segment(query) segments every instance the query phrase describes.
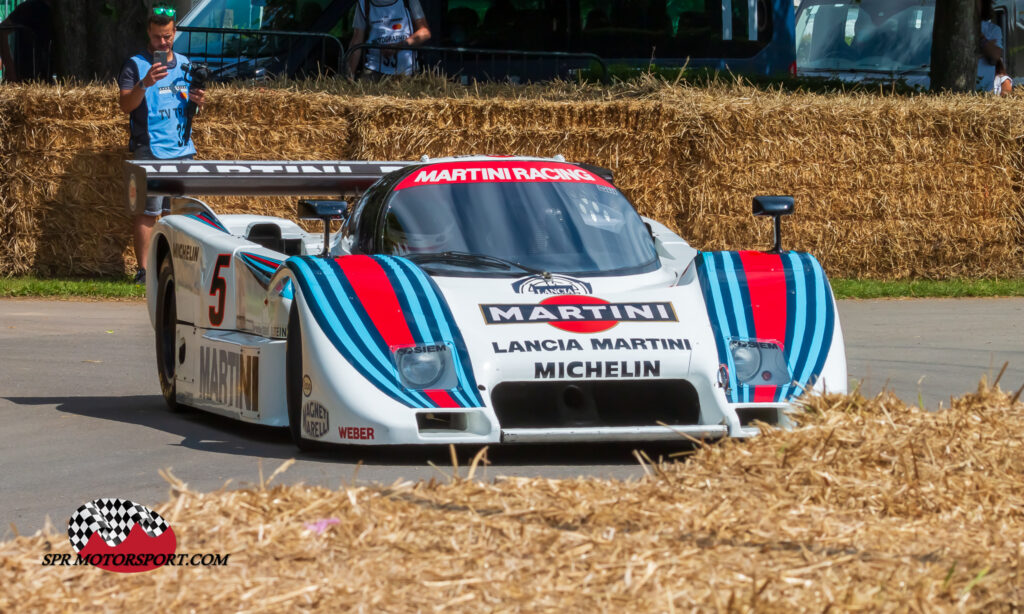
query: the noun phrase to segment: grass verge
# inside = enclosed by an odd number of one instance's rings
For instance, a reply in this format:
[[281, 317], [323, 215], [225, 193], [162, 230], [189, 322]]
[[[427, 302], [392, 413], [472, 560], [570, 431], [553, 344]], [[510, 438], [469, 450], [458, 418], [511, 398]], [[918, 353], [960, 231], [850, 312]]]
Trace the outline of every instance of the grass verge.
[[70, 298], [75, 297], [107, 299], [145, 298], [145, 286], [133, 284], [131, 277], [84, 279], [66, 278], [44, 279], [33, 277], [13, 277], [11, 278], [0, 278], [0, 297]]
[[1014, 296], [1024, 296], [1024, 279], [940, 280], [910, 280], [894, 281], [839, 279], [831, 280], [836, 299], [854, 298], [858, 299], [910, 297], [917, 298], [997, 297]]
[[[845, 299], [895, 298], [906, 297], [920, 298], [991, 297], [1024, 296], [1024, 279], [976, 280], [953, 280], [937, 281], [929, 280], [891, 281], [836, 279], [831, 281], [836, 298]], [[0, 297], [70, 298], [75, 297], [106, 299], [145, 298], [145, 287], [133, 284], [130, 278], [71, 279], [67, 278], [43, 279], [32, 277], [13, 277], [0, 280]]]

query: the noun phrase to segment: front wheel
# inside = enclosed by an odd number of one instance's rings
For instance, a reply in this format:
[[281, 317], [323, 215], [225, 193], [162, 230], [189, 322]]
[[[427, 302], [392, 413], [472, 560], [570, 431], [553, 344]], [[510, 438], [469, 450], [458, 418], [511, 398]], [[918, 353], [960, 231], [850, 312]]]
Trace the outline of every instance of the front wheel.
[[169, 409], [176, 412], [183, 408], [176, 401], [176, 359], [177, 335], [176, 296], [174, 274], [172, 259], [168, 256], [162, 260], [159, 266], [158, 280], [155, 330], [158, 373], [162, 394]]
[[297, 300], [293, 300], [290, 310], [286, 346], [286, 398], [288, 414], [289, 430], [293, 441], [300, 450], [305, 451], [313, 449], [313, 442], [302, 437], [301, 427], [302, 385], [303, 373], [302, 338], [300, 320], [298, 313]]

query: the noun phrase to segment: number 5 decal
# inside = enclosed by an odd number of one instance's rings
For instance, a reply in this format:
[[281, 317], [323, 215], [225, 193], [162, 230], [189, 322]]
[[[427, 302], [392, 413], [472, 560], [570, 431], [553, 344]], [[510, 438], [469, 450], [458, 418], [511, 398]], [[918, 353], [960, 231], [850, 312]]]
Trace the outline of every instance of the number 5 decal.
[[209, 295], [217, 297], [217, 306], [209, 306], [209, 321], [212, 326], [220, 326], [223, 320], [227, 287], [227, 283], [221, 274], [221, 269], [230, 265], [231, 254], [218, 254], [211, 282]]

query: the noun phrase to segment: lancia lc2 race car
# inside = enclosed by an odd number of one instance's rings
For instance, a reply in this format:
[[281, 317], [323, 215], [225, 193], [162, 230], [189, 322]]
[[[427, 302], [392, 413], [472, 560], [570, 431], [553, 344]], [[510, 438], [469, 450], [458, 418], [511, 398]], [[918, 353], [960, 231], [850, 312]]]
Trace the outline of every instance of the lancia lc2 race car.
[[[792, 212], [792, 197], [754, 197], [753, 214], [774, 216], [777, 243], [771, 251], [698, 251], [659, 222], [641, 217], [602, 168], [552, 158], [476, 156], [404, 162], [306, 161], [143, 161], [126, 163], [128, 208], [136, 211], [147, 196], [173, 195], [171, 212], [156, 224], [148, 257], [147, 304], [155, 331], [159, 381], [169, 407], [193, 407], [254, 423], [288, 428], [300, 449], [317, 442], [359, 445], [465, 443], [639, 441], [748, 437], [759, 432], [758, 422], [786, 427], [793, 400], [811, 390], [845, 392], [847, 383], [844, 344], [831, 287], [819, 262], [809, 254], [780, 249], [779, 216]], [[195, 195], [339, 195], [359, 194], [351, 206], [339, 200], [298, 200], [298, 218], [324, 221], [309, 233], [292, 220], [258, 215], [218, 215]]]

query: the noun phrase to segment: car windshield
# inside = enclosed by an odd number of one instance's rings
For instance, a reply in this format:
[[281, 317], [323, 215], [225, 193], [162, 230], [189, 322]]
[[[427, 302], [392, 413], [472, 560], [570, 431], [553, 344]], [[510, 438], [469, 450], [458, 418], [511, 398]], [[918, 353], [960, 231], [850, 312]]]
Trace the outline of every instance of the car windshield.
[[[618, 190], [576, 166], [551, 163], [541, 170], [562, 169], [588, 176], [596, 182], [544, 180], [448, 182], [444, 180], [426, 185], [409, 185], [417, 170], [399, 185], [391, 197], [385, 217], [382, 244], [384, 253], [406, 256], [433, 271], [457, 275], [520, 276], [531, 269], [536, 271], [596, 275], [629, 274], [658, 269], [658, 260], [649, 231], [632, 206]], [[507, 163], [505, 169], [516, 167], [514, 163]], [[427, 167], [426, 172], [435, 172], [436, 167]], [[502, 165], [488, 167], [502, 171]]]
[[802, 70], [909, 72], [926, 71], [930, 63], [934, 10], [934, 0], [855, 0], [842, 2], [805, 3], [801, 8], [796, 30], [798, 68]]

